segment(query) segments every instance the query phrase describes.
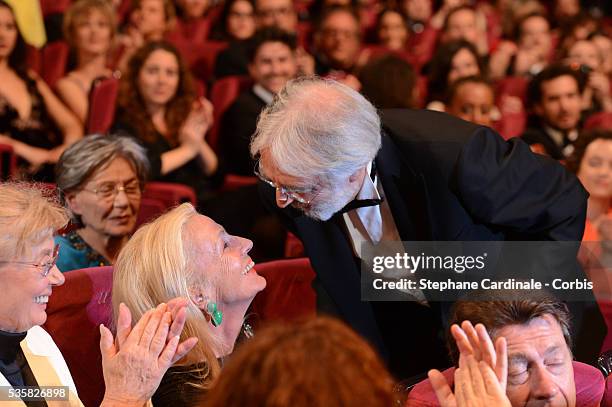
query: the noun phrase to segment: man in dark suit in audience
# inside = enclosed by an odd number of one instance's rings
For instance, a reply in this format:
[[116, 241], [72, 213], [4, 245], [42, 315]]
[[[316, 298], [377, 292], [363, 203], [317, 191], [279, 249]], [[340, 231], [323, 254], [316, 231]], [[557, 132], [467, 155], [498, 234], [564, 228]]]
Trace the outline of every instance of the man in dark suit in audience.
[[548, 155], [555, 159], [561, 160], [569, 156], [573, 150], [572, 144], [578, 137], [580, 128], [583, 84], [578, 73], [569, 67], [561, 65], [551, 65], [535, 76], [529, 84], [527, 99], [531, 105], [532, 115], [530, 119], [531, 123], [521, 137], [524, 141], [533, 146], [534, 150]]
[[[362, 243], [401, 241], [581, 240], [584, 226], [587, 194], [577, 179], [555, 161], [532, 153], [527, 145], [518, 139], [505, 141], [491, 129], [462, 121], [446, 114], [427, 111], [393, 110], [381, 112], [382, 121], [374, 107], [357, 92], [334, 81], [311, 78], [289, 82], [272, 104], [263, 111], [251, 147], [252, 156], [259, 157], [260, 192], [267, 206], [278, 214], [285, 225], [302, 240], [317, 276], [314, 283], [319, 311], [339, 316], [373, 344], [388, 361], [393, 373], [403, 378], [422, 373], [433, 367], [448, 365], [443, 339], [446, 308], [441, 303], [428, 302], [418, 290], [412, 294], [418, 301], [388, 302], [362, 302], [360, 272]], [[584, 324], [586, 310], [574, 313], [579, 344], [587, 335], [592, 348], [577, 350], [576, 354], [585, 359], [594, 357], [606, 331], [600, 312], [594, 309]]]
[[296, 76], [297, 68], [295, 56], [296, 48], [296, 39], [292, 34], [275, 27], [270, 27], [258, 30], [251, 41], [249, 49], [249, 63], [248, 68], [250, 75], [254, 82], [254, 86], [247, 91], [242, 93], [223, 115], [220, 129], [222, 153], [225, 170], [230, 173], [246, 176], [253, 176], [254, 163], [249, 152], [249, 145], [252, 134], [255, 132], [257, 119], [264, 107], [271, 102], [275, 94], [280, 91], [287, 82]]

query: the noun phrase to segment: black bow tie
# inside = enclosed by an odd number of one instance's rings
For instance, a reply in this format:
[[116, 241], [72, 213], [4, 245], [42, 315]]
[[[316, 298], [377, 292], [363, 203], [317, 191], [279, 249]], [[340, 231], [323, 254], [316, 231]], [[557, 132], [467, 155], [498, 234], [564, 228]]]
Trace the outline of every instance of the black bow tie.
[[[338, 213], [345, 213], [354, 209], [371, 206], [375, 206], [380, 205], [384, 200], [384, 196], [379, 199], [355, 199], [343, 207]], [[375, 161], [372, 161], [372, 165], [370, 173], [370, 177], [373, 183], [376, 179], [376, 175], [377, 169], [376, 168]]]
[[361, 199], [363, 200], [356, 199], [350, 202], [341, 209], [338, 213], [345, 213], [358, 208], [381, 205], [380, 204], [384, 201], [384, 197], [379, 199]]

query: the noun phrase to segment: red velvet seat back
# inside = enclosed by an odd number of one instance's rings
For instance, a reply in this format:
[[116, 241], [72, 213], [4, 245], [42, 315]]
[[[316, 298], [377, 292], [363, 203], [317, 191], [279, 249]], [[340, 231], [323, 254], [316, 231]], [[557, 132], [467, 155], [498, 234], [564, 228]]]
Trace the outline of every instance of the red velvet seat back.
[[99, 133], [104, 134], [109, 130], [114, 120], [115, 111], [115, 107], [119, 89], [119, 79], [112, 77], [108, 78], [97, 80], [93, 84], [89, 100], [89, 110], [86, 125], [86, 132], [89, 134]]
[[171, 208], [185, 202], [191, 202], [194, 206], [197, 204], [196, 195], [193, 189], [185, 185], [181, 184], [158, 182], [148, 182], [145, 186], [142, 196], [140, 210], [138, 214], [137, 227], [156, 218]]
[[496, 92], [495, 92], [498, 97], [505, 95], [515, 96], [521, 99], [524, 105], [527, 97], [528, 79], [521, 77], [505, 77], [498, 82]]
[[171, 42], [175, 46], [190, 68], [195, 77], [206, 82], [212, 79], [216, 58], [218, 53], [227, 47], [227, 42], [215, 41], [193, 42], [188, 40], [177, 38], [171, 38]]
[[[594, 367], [574, 360], [573, 365], [576, 390], [576, 407], [598, 407], [604, 395], [605, 387], [604, 377], [600, 371]], [[409, 394], [406, 407], [438, 407], [440, 406], [428, 378], [415, 386]], [[454, 368], [450, 368], [442, 372], [446, 378], [448, 383], [452, 385], [454, 378]]]
[[73, 0], [40, 0], [40, 4], [41, 10], [43, 17], [45, 17], [51, 14], [57, 13], [61, 14], [65, 13], [71, 4]]
[[157, 217], [163, 213], [168, 209], [166, 205], [161, 201], [157, 199], [144, 197], [141, 200], [140, 208], [138, 213], [138, 217], [136, 223], [136, 229], [145, 223], [153, 220]]
[[109, 327], [112, 320], [111, 290], [112, 286], [112, 267], [96, 267], [92, 268], [76, 270], [64, 273], [66, 280], [62, 286], [54, 288], [53, 293], [50, 297], [47, 310], [48, 318], [43, 327], [49, 332], [62, 354], [69, 368], [81, 400], [87, 406], [98, 406], [103, 397], [105, 388], [102, 372], [101, 357], [99, 346], [100, 335], [98, 326], [102, 323]]
[[196, 195], [192, 188], [182, 184], [159, 182], [148, 182], [145, 186], [143, 193], [143, 198], [153, 198], [161, 201], [169, 208], [170, 208], [185, 202], [189, 202], [195, 206], [197, 204]]
[[585, 130], [597, 128], [609, 129], [608, 130], [612, 129], [612, 112], [600, 112], [595, 114], [594, 114], [587, 119], [584, 126]]
[[251, 306], [251, 310], [255, 313], [262, 322], [279, 320], [288, 321], [315, 315], [316, 311], [316, 296], [311, 284], [315, 274], [307, 258], [279, 260], [257, 264], [255, 268], [259, 274], [265, 278], [267, 282], [266, 288], [256, 296]]
[[176, 19], [174, 28], [168, 33], [166, 35], [165, 39], [173, 43], [182, 42], [190, 42], [201, 43], [207, 40], [211, 25], [211, 21], [207, 18], [200, 18], [193, 21], [185, 21], [180, 19]]
[[41, 53], [40, 68], [40, 74], [42, 78], [49, 86], [53, 88], [58, 80], [65, 75], [68, 61], [69, 51], [69, 45], [64, 41], [54, 41], [44, 46], [40, 52]]

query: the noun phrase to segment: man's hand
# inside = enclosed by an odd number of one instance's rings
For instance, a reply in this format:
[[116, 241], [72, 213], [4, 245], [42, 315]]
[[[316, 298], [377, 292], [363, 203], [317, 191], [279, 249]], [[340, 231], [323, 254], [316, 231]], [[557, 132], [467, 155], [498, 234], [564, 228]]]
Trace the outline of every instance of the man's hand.
[[438, 370], [432, 370], [428, 372], [428, 376], [441, 407], [485, 407], [492, 406], [511, 407], [511, 404], [506, 395], [495, 373], [488, 364], [483, 361], [478, 362], [473, 355], [460, 354], [459, 366], [454, 373], [454, 394], [443, 375]]
[[460, 355], [459, 367], [455, 372], [455, 398], [457, 407], [486, 407], [490, 406], [511, 407], [511, 404], [492, 369], [483, 361], [477, 362], [473, 356], [469, 356]]
[[[493, 372], [495, 381], [500, 388], [502, 393], [505, 393], [507, 381], [507, 346], [505, 338], [501, 337], [497, 339], [494, 346], [483, 324], [477, 324], [475, 328], [470, 321], [464, 321], [460, 327], [456, 324], [451, 327], [451, 333], [456, 342], [460, 355], [460, 368], [462, 363], [466, 364], [466, 360], [473, 358], [477, 365], [481, 362]], [[449, 407], [468, 406], [471, 404], [460, 404], [457, 394], [457, 374], [455, 374], [455, 394], [451, 389], [447, 381], [441, 372], [435, 369], [428, 372], [428, 376], [435, 393], [440, 403], [441, 407]], [[472, 380], [470, 376], [465, 376], [465, 372], [469, 372], [467, 363], [461, 380]], [[489, 374], [483, 371], [479, 373], [486, 378]]]
[[484, 361], [495, 373], [504, 392], [505, 391], [507, 382], [507, 346], [505, 338], [501, 337], [497, 339], [494, 346], [490, 337], [483, 324], [477, 324], [475, 328], [470, 321], [464, 321], [460, 327], [456, 324], [451, 327], [451, 333], [456, 342], [460, 355], [466, 356], [473, 355], [477, 362]]
[[186, 300], [172, 300], [172, 307], [161, 303], [156, 309], [147, 311], [135, 326], [131, 329], [131, 314], [124, 304], [120, 305], [117, 327], [116, 341], [113, 341], [112, 333], [104, 326], [100, 326], [101, 337], [100, 342], [104, 378], [106, 387], [103, 406], [121, 405], [126, 406], [142, 406], [154, 393], [167, 369], [175, 362], [187, 354], [197, 342], [197, 338], [189, 338], [179, 345], [179, 335], [185, 323], [185, 310]]

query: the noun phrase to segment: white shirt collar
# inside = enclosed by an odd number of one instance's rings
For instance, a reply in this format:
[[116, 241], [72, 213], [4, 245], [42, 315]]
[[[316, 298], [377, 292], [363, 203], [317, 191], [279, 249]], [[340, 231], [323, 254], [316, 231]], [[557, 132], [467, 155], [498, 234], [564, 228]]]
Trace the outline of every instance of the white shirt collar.
[[273, 101], [274, 95], [274, 94], [269, 91], [259, 84], [255, 84], [253, 87], [253, 92], [261, 99], [267, 104], [269, 104]]
[[366, 167], [366, 174], [361, 188], [357, 194], [355, 198], [360, 200], [365, 199], [380, 199], [380, 195], [377, 188], [378, 180], [378, 176], [375, 177], [373, 181], [370, 175], [372, 170], [373, 161], [370, 161]]

